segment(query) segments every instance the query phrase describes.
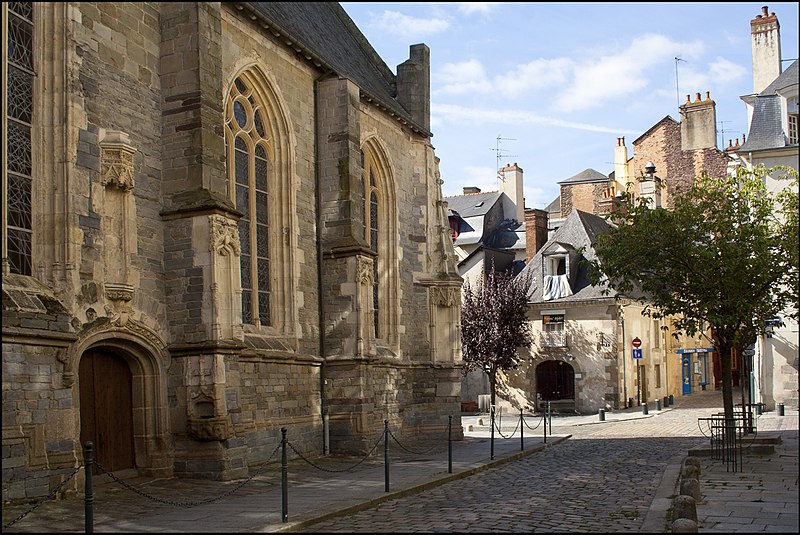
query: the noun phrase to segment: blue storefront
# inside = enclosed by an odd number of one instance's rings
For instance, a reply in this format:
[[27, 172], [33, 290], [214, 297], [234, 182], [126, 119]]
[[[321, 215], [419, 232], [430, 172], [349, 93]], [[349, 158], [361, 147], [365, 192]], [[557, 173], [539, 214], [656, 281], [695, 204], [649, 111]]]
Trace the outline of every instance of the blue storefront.
[[687, 395], [700, 390], [705, 390], [711, 379], [708, 361], [714, 348], [688, 348], [675, 351], [681, 356], [682, 363], [681, 370], [682, 394]]

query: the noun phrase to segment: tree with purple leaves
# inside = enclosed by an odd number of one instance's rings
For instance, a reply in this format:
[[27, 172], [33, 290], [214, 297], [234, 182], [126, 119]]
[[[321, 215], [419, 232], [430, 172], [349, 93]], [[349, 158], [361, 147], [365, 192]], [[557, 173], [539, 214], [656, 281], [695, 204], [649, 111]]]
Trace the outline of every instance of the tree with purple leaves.
[[461, 318], [461, 331], [462, 353], [466, 373], [475, 370], [483, 370], [489, 377], [491, 393], [491, 405], [495, 406], [497, 378], [498, 371], [515, 369], [520, 363], [518, 348], [530, 346], [533, 340], [532, 329], [527, 317], [528, 296], [531, 280], [527, 271], [515, 276], [509, 272], [497, 272], [492, 262], [491, 269], [474, 286], [467, 280], [464, 285]]

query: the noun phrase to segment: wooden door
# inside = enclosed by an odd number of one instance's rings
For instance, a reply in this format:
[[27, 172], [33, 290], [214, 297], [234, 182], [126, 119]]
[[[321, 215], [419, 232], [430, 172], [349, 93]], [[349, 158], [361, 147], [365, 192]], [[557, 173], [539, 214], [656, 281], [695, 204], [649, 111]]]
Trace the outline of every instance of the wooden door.
[[540, 364], [536, 369], [537, 391], [540, 395], [540, 399], [544, 401], [553, 401], [569, 399], [574, 399], [575, 395], [574, 382], [574, 370], [571, 365], [562, 361], [547, 361]]
[[[82, 446], [87, 440], [94, 443], [94, 459], [108, 471], [135, 468], [132, 413], [132, 373], [126, 361], [112, 352], [100, 349], [88, 350], [81, 359], [79, 369], [81, 428], [80, 438]], [[98, 473], [96, 466], [94, 473]]]

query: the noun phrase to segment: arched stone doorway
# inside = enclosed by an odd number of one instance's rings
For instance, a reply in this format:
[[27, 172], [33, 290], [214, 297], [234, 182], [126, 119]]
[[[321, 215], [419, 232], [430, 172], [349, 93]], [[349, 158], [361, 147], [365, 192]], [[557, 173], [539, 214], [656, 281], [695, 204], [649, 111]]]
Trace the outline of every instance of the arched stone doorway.
[[[113, 351], [103, 348], [94, 348], [85, 352], [80, 359], [79, 370], [80, 416], [80, 440], [82, 445], [89, 441], [93, 443], [95, 461], [107, 471], [115, 471], [135, 468], [135, 453], [133, 419], [133, 389], [132, 372], [126, 360]], [[98, 473], [97, 466], [94, 473]]]
[[[75, 429], [81, 433], [75, 437], [79, 452], [87, 438], [95, 443], [95, 450], [99, 463], [107, 470], [135, 469], [138, 475], [156, 477], [173, 477], [173, 459], [172, 440], [168, 424], [166, 371], [170, 365], [169, 355], [159, 337], [145, 325], [130, 319], [123, 328], [103, 323], [88, 331], [71, 347], [65, 360], [64, 381], [74, 385]], [[109, 444], [102, 429], [104, 424], [96, 418], [114, 418], [114, 431], [122, 436], [114, 438], [119, 442]], [[110, 458], [100, 453], [101, 448], [105, 452], [113, 451], [115, 456]], [[132, 444], [133, 461], [128, 451]], [[121, 433], [117, 427], [121, 425], [126, 427]]]
[[573, 368], [569, 363], [559, 360], [544, 361], [536, 367], [537, 400], [541, 402], [551, 401], [551, 406], [562, 409], [575, 410], [575, 373]]

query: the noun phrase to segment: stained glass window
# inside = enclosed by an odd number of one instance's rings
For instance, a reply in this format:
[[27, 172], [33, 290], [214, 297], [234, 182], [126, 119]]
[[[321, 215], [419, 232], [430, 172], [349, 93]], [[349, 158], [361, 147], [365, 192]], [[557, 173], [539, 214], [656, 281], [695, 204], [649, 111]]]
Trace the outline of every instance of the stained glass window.
[[234, 81], [226, 110], [226, 142], [234, 140], [233, 151], [228, 153], [228, 189], [237, 209], [244, 214], [238, 223], [241, 252], [240, 262], [242, 295], [242, 320], [244, 324], [271, 325], [271, 305], [269, 236], [269, 177], [270, 163], [267, 138], [260, 103], [248, 81], [240, 77]]
[[32, 271], [32, 258], [31, 254], [32, 236], [31, 197], [33, 168], [33, 153], [31, 129], [33, 120], [33, 82], [34, 74], [33, 33], [34, 29], [32, 2], [9, 2], [8, 6], [6, 95], [7, 93], [6, 168], [7, 250], [9, 266], [12, 273], [30, 275]]
[[364, 205], [364, 221], [363, 226], [365, 235], [364, 237], [371, 249], [376, 254], [373, 258], [373, 292], [372, 299], [375, 336], [379, 336], [380, 305], [379, 282], [379, 259], [378, 255], [379, 249], [379, 212], [378, 191], [376, 185], [375, 173], [372, 167], [372, 161], [362, 151], [361, 156], [363, 175], [363, 192], [362, 201]]

